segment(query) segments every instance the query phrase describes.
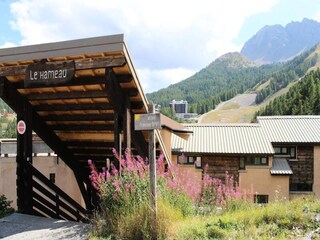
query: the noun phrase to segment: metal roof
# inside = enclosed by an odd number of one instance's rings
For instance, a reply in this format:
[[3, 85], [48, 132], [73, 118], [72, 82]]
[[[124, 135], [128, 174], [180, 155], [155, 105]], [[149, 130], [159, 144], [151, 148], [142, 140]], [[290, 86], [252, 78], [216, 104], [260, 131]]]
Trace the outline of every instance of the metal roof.
[[320, 116], [267, 116], [269, 117], [264, 116], [262, 117], [258, 117], [258, 123], [260, 123], [269, 141], [273, 143], [320, 143]]
[[293, 174], [293, 172], [288, 163], [286, 159], [280, 158], [274, 158], [273, 161], [272, 168], [270, 169], [270, 173], [274, 175], [289, 175]]
[[172, 146], [173, 152], [196, 153], [227, 154], [264, 154], [271, 155], [275, 153], [270, 142], [266, 139], [260, 124], [189, 124], [191, 125], [184, 125], [194, 133], [190, 135], [189, 140], [185, 140], [173, 135], [172, 138]]

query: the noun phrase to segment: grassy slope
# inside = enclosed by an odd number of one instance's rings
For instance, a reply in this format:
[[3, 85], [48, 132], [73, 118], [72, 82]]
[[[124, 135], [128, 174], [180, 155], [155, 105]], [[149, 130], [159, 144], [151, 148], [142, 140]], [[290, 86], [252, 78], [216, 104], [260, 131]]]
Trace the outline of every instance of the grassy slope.
[[[286, 88], [282, 89], [275, 93], [271, 96], [264, 100], [261, 104], [257, 105], [253, 105], [244, 107], [230, 107], [229, 102], [234, 100], [232, 99], [227, 102], [222, 103], [222, 105], [226, 103], [225, 107], [221, 107], [216, 110], [211, 111], [202, 115], [199, 119], [199, 123], [214, 123], [221, 122], [230, 123], [234, 123], [251, 122], [256, 111], [257, 111], [261, 108], [266, 106], [269, 102], [275, 99], [275, 98], [284, 94], [295, 84], [297, 83], [297, 81], [289, 84]], [[308, 72], [317, 68], [320, 67], [320, 45], [318, 45], [314, 52], [311, 53], [306, 60], [306, 61], [312, 58], [316, 55], [318, 59], [317, 64], [313, 67], [308, 70]], [[270, 80], [262, 84], [258, 85], [254, 88], [254, 91], [260, 91], [265, 88], [270, 84]]]
[[[289, 91], [292, 86], [298, 82], [292, 82], [287, 87], [280, 90], [269, 97], [263, 102], [261, 104], [241, 107], [233, 103], [234, 98], [226, 102], [223, 102], [220, 107], [216, 110], [211, 111], [202, 115], [199, 119], [199, 123], [215, 123], [219, 122], [228, 123], [246, 123], [251, 122], [256, 111], [257, 111], [261, 108], [266, 106], [269, 102], [273, 100], [277, 97], [282, 95]], [[266, 87], [267, 85], [263, 86]], [[258, 87], [261, 88], [261, 86]], [[238, 97], [240, 96], [235, 96]]]

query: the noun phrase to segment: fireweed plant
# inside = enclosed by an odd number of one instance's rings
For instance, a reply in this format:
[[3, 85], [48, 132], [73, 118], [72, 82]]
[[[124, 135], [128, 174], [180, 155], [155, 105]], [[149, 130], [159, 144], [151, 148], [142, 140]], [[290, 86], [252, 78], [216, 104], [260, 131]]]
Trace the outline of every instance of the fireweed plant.
[[[180, 210], [183, 216], [198, 214], [212, 214], [216, 213], [217, 208], [228, 210], [228, 208], [237, 209], [240, 203], [248, 202], [252, 202], [253, 197], [248, 197], [248, 193], [242, 194], [232, 176], [226, 172], [224, 182], [219, 179], [212, 178], [207, 173], [207, 168], [206, 166], [202, 177], [178, 165], [168, 166], [166, 172], [163, 154], [156, 160], [157, 166], [157, 196], [159, 201], [169, 204], [176, 210]], [[149, 180], [149, 166], [147, 161], [139, 156], [133, 157], [128, 149], [121, 158], [115, 150], [112, 152], [119, 162], [119, 171], [111, 162], [110, 169], [103, 168], [99, 173], [91, 160], [88, 160], [91, 172], [89, 177], [100, 198], [101, 208], [105, 217], [106, 226], [112, 226], [111, 217], [122, 215], [135, 215], [142, 207], [149, 206], [150, 187]]]

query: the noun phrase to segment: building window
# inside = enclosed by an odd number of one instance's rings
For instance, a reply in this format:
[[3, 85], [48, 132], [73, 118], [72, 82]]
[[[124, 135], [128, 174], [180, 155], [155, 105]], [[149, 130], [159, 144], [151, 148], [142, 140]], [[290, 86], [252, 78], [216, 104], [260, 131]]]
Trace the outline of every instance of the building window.
[[312, 184], [310, 183], [290, 183], [289, 190], [289, 191], [296, 192], [294, 191], [301, 192], [310, 192], [314, 191], [312, 189]]
[[53, 183], [55, 183], [55, 173], [50, 173], [49, 176], [50, 181]]
[[197, 159], [197, 157], [193, 156], [189, 156], [185, 157], [187, 158], [187, 164], [195, 164], [195, 163]]
[[254, 202], [258, 204], [267, 204], [268, 202], [268, 195], [260, 195], [256, 194], [254, 197]]
[[240, 158], [240, 162], [239, 167], [240, 170], [244, 170], [246, 165], [259, 166], [263, 166], [268, 165], [268, 157], [264, 156], [265, 157], [244, 157]]
[[245, 168], [245, 158], [240, 158], [240, 170], [244, 170]]
[[180, 164], [191, 165], [195, 165], [196, 168], [201, 168], [202, 166], [202, 164], [201, 157], [197, 156], [186, 156], [182, 155], [178, 157], [178, 163]]
[[275, 146], [274, 149], [276, 158], [277, 157], [281, 157], [285, 158], [296, 159], [296, 147], [294, 146]]
[[201, 169], [202, 167], [202, 161], [201, 157], [198, 157], [196, 158], [195, 167]]

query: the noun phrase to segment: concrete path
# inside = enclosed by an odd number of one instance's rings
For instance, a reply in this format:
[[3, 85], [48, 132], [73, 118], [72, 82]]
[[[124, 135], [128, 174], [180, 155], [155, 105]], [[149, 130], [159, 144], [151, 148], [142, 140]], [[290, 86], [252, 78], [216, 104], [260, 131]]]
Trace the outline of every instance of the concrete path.
[[88, 239], [88, 237], [90, 226], [89, 224], [53, 219], [34, 216], [16, 213], [10, 215], [0, 219], [0, 239], [13, 239], [11, 240], [30, 239], [53, 240], [60, 239], [83, 240]]

